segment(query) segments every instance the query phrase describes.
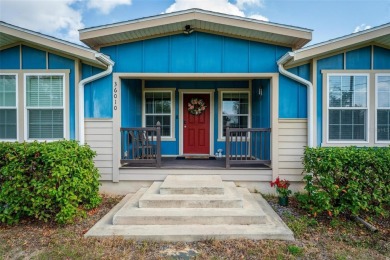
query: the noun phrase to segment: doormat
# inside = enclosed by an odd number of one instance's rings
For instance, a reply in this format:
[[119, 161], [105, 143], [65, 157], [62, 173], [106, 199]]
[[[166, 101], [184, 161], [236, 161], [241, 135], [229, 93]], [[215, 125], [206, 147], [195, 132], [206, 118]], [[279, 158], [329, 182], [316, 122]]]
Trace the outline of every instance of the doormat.
[[178, 156], [177, 155], [176, 160], [216, 160], [216, 157], [214, 156]]

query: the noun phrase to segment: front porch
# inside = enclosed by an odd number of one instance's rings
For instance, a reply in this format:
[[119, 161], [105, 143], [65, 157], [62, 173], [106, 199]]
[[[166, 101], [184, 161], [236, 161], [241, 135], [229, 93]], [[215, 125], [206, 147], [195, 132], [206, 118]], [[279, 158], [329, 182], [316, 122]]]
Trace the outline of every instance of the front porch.
[[216, 155], [200, 155], [188, 154], [180, 156], [167, 156], [163, 157], [161, 151], [161, 126], [159, 121], [156, 127], [126, 128], [121, 128], [121, 168], [154, 168], [177, 169], [227, 169], [231, 168], [244, 169], [271, 169], [270, 150], [271, 128], [232, 128], [226, 127], [225, 130], [226, 135], [225, 146], [226, 155], [222, 156], [222, 154], [217, 152]]
[[[219, 158], [215, 157], [214, 159], [181, 159], [179, 155], [178, 157], [162, 157], [161, 162], [160, 169], [198, 169], [202, 170], [206, 169], [213, 170], [219, 170], [226, 169], [226, 158]], [[268, 164], [257, 163], [259, 164], [253, 164], [247, 165], [243, 164], [239, 165], [235, 165], [230, 168], [232, 170], [246, 170], [251, 169], [266, 170], [270, 170], [272, 167]], [[144, 164], [140, 163], [135, 165], [130, 163], [123, 163], [121, 169], [142, 168], [146, 169], [157, 168], [148, 164]]]
[[[163, 180], [169, 175], [208, 174], [218, 174], [224, 180], [250, 182], [270, 182], [278, 172], [278, 119], [278, 73], [213, 73], [200, 75], [196, 73], [181, 74], [175, 73], [113, 73], [113, 103], [114, 107], [112, 122], [112, 164], [104, 161], [98, 163], [107, 173], [102, 174], [102, 180], [111, 180], [115, 183], [123, 181], [150, 181]], [[194, 98], [202, 98], [207, 108], [200, 115], [191, 115], [188, 110], [188, 103]], [[190, 130], [203, 122], [207, 123], [203, 129], [195, 129], [206, 132], [202, 140], [191, 147], [193, 138]], [[200, 160], [190, 159], [180, 160], [176, 157], [201, 156], [216, 157], [216, 160]], [[215, 155], [222, 150], [221, 157]], [[200, 152], [195, 151], [203, 145]], [[101, 155], [102, 160], [107, 159]]]

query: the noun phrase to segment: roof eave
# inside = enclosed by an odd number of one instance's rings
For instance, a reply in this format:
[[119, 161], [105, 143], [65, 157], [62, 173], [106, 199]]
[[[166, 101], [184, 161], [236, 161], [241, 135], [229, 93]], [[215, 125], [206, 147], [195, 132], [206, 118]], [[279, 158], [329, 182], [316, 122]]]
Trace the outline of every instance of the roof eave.
[[[182, 23], [188, 21], [201, 21], [220, 24], [229, 27], [238, 27], [255, 31], [284, 36], [292, 38], [291, 47], [295, 49], [300, 48], [312, 39], [312, 30], [301, 28], [277, 24], [241, 17], [217, 13], [196, 9], [191, 9], [189, 10], [183, 11], [129, 21], [121, 23], [90, 28], [79, 30], [80, 34], [80, 40], [89, 46], [95, 48], [100, 48], [94, 45], [93, 40], [100, 37], [118, 35], [122, 33], [140, 30], [144, 30], [149, 28], [177, 23]], [[293, 42], [293, 39], [299, 39], [299, 43]], [[172, 34], [177, 33], [172, 31]], [[260, 38], [256, 40], [261, 40]]]
[[386, 24], [368, 30], [338, 38], [328, 41], [309, 46], [294, 52], [294, 58], [287, 64], [290, 65], [307, 61], [316, 57], [327, 55], [333, 53], [337, 53], [346, 48], [351, 48], [362, 45], [375, 42], [375, 39], [388, 35], [390, 38], [390, 24]]
[[21, 43], [26, 43], [42, 48], [46, 49], [51, 50], [57, 53], [61, 53], [65, 55], [74, 57], [91, 64], [96, 65], [100, 67], [107, 67], [95, 58], [95, 54], [98, 53], [94, 50], [64, 41], [57, 39], [53, 37], [42, 34], [28, 30], [2, 22], [0, 22], [0, 28], [1, 32], [10, 35], [19, 39]]

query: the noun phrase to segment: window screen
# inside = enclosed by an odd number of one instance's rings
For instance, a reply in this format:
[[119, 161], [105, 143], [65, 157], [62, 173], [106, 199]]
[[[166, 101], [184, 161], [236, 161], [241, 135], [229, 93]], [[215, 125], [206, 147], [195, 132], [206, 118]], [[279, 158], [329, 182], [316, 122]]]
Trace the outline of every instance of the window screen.
[[248, 93], [231, 92], [233, 93], [222, 93], [222, 109], [223, 131], [223, 136], [226, 136], [226, 127], [235, 128], [247, 128], [249, 119], [249, 97]]
[[27, 113], [28, 139], [59, 139], [64, 138], [64, 111], [63, 107], [64, 103], [64, 97], [63, 93], [64, 85], [63, 76], [59, 75], [35, 75], [26, 77], [26, 103]]
[[155, 127], [158, 121], [161, 125], [161, 136], [167, 137], [171, 136], [171, 121], [172, 107], [171, 92], [145, 92], [145, 117], [146, 127]]
[[347, 76], [329, 76], [328, 86], [329, 90], [328, 100], [329, 118], [329, 133], [328, 133], [330, 141], [367, 141], [367, 123], [368, 83], [368, 76]]

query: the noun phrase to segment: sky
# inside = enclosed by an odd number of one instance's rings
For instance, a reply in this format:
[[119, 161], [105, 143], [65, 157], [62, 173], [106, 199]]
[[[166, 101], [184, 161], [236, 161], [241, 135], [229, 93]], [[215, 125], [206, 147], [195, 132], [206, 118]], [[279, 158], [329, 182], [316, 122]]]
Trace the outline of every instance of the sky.
[[18, 26], [80, 44], [78, 30], [79, 29], [119, 22], [192, 8], [196, 8], [257, 19], [270, 22], [307, 28], [313, 30], [313, 38], [309, 45], [328, 40], [377, 26], [390, 22], [390, 0], [0, 0], [0, 20]]

